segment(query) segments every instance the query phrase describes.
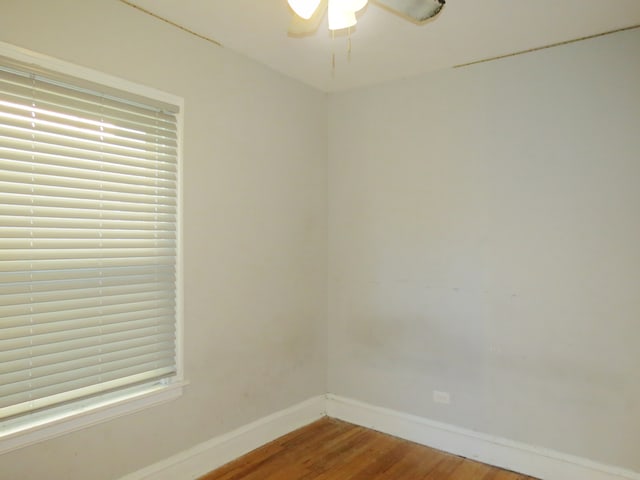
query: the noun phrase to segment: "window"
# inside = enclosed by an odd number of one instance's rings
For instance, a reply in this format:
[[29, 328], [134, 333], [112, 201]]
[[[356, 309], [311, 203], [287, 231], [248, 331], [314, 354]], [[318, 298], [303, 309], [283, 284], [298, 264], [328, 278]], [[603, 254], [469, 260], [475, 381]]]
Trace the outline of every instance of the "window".
[[113, 405], [167, 390], [180, 383], [179, 260], [178, 106], [141, 96], [138, 92], [128, 93], [82, 78], [70, 76], [0, 55], [0, 299], [0, 438], [98, 407]]

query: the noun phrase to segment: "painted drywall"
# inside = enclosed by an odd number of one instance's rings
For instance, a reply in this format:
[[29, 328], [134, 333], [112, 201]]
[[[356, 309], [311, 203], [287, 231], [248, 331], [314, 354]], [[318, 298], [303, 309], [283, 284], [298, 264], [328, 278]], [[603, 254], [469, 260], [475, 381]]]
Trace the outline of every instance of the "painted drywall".
[[0, 9], [0, 40], [168, 92], [185, 98], [184, 155], [185, 374], [190, 383], [182, 397], [176, 401], [0, 456], [0, 478], [13, 480], [44, 479], [115, 479], [247, 423], [326, 391], [326, 130], [326, 96], [225, 49], [213, 45], [114, 0], [3, 0]]
[[[640, 72], [640, 30], [633, 30], [515, 57], [347, 93], [331, 95], [329, 105], [329, 391], [342, 396], [490, 434], [640, 471], [640, 347]], [[451, 393], [451, 405], [433, 403], [433, 390]]]

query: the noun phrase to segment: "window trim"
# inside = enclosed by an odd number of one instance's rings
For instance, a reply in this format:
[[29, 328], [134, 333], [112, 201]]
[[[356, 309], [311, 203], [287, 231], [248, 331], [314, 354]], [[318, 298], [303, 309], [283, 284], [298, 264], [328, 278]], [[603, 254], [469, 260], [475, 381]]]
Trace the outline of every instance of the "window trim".
[[183, 219], [183, 175], [182, 160], [183, 147], [184, 98], [88, 68], [76, 65], [56, 58], [41, 54], [4, 42], [0, 42], [0, 55], [11, 59], [84, 81], [178, 107], [180, 111], [176, 114], [178, 143], [177, 154], [177, 168], [178, 180], [176, 196], [178, 202], [176, 228], [177, 243], [176, 256], [176, 375], [166, 382], [131, 388], [108, 395], [101, 399], [85, 399], [74, 402], [70, 405], [54, 407], [46, 410], [35, 419], [15, 422], [15, 426], [5, 432], [0, 427], [0, 454], [62, 435], [125, 415], [137, 412], [175, 399], [182, 395], [184, 388], [188, 383], [184, 378], [184, 324]]

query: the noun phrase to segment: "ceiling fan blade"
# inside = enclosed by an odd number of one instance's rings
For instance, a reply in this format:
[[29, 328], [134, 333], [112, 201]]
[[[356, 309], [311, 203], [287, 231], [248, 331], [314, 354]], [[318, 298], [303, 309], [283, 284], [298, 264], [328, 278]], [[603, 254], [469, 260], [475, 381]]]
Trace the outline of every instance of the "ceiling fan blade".
[[321, 0], [320, 4], [312, 16], [308, 19], [304, 19], [295, 14], [293, 14], [288, 31], [289, 36], [302, 36], [314, 33], [318, 28], [327, 10], [328, 0]]
[[445, 0], [372, 0], [376, 3], [385, 8], [406, 18], [415, 23], [423, 23], [438, 14], [441, 10], [445, 3]]

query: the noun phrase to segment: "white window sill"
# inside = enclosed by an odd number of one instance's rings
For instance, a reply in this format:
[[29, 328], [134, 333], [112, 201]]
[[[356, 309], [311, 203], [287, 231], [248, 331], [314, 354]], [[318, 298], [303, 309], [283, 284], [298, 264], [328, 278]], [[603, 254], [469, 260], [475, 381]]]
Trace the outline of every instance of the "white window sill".
[[82, 402], [71, 407], [67, 406], [49, 410], [29, 420], [9, 421], [0, 422], [0, 454], [46, 440], [122, 416], [130, 414], [177, 398], [182, 395], [184, 387], [189, 383], [182, 381], [164, 385], [155, 385], [136, 389], [126, 394], [117, 393], [107, 398]]

